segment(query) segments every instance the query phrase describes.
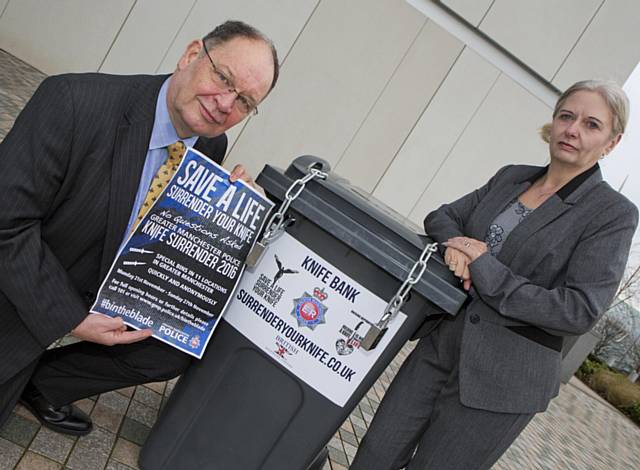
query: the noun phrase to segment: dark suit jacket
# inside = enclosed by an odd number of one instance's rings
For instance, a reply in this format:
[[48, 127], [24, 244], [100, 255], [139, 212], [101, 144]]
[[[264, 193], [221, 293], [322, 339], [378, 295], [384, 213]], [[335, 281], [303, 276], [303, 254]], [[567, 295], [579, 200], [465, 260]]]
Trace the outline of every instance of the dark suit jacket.
[[[3, 199], [0, 215], [0, 385], [32, 361], [54, 341], [67, 333], [83, 320], [122, 240], [138, 186], [153, 125], [157, 96], [166, 76], [113, 76], [98, 74], [75, 74], [50, 77], [43, 82], [17, 119], [13, 128], [0, 145], [0, 193]], [[217, 162], [222, 162], [227, 146], [226, 135], [211, 139], [199, 138], [196, 147]]]
[[[523, 220], [510, 234], [496, 258], [486, 252], [469, 266], [473, 285], [466, 311], [459, 364], [460, 400], [466, 406], [500, 412], [531, 413], [545, 410], [552, 397], [558, 394], [561, 358], [562, 337], [586, 333], [611, 303], [625, 268], [632, 238], [638, 222], [638, 210], [632, 203], [602, 180], [598, 166], [574, 179]], [[539, 167], [516, 165], [503, 168], [483, 187], [429, 214], [425, 220], [425, 230], [438, 242], [462, 235], [484, 241], [487, 228], [508, 203], [528, 188], [546, 170]]]

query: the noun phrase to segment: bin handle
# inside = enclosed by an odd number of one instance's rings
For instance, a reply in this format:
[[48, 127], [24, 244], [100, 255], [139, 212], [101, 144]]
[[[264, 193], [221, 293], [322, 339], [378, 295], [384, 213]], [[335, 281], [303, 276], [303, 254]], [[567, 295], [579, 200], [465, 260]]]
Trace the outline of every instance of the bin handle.
[[406, 279], [392, 298], [387, 305], [383, 314], [380, 320], [377, 324], [378, 327], [385, 328], [391, 320], [400, 310], [406, 301], [407, 296], [414, 285], [417, 284], [426, 270], [427, 264], [433, 253], [437, 251], [438, 243], [434, 242], [426, 245], [419, 258], [413, 266]]
[[387, 305], [382, 316], [378, 322], [371, 326], [361, 342], [361, 347], [368, 351], [374, 349], [378, 344], [386, 332], [388, 324], [397, 314], [403, 306], [410, 291], [415, 284], [420, 280], [426, 269], [428, 260], [437, 249], [438, 244], [434, 242], [426, 245], [419, 258], [413, 266], [406, 279], [392, 298]]
[[253, 267], [259, 263], [268, 245], [282, 235], [289, 224], [285, 214], [291, 204], [302, 192], [308, 182], [315, 178], [326, 180], [328, 173], [317, 168], [323, 168], [323, 163], [318, 161], [311, 164], [307, 168], [307, 173], [302, 177], [294, 181], [285, 193], [285, 197], [283, 202], [279, 208], [270, 218], [266, 225], [266, 228], [261, 239], [256, 243], [247, 257], [246, 263], [249, 267]]

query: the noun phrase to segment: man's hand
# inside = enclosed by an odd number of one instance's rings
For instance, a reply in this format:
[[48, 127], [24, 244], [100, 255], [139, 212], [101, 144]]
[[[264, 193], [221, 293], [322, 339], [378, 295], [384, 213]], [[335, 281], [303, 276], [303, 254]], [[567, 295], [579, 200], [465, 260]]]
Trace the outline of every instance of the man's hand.
[[463, 281], [463, 288], [468, 291], [472, 284], [468, 265], [470, 261], [469, 257], [462, 252], [452, 247], [448, 247], [445, 252], [444, 259], [450, 270]]
[[237, 164], [232, 170], [229, 178], [230, 182], [234, 182], [239, 179], [243, 181], [260, 193], [266, 197], [265, 193], [262, 187], [256, 184], [251, 176], [241, 164]]
[[122, 318], [118, 317], [113, 318], [100, 313], [89, 313], [83, 321], [71, 331], [71, 334], [83, 340], [109, 346], [117, 344], [125, 344], [137, 342], [146, 339], [152, 335], [152, 330], [148, 329], [141, 330], [127, 331]]

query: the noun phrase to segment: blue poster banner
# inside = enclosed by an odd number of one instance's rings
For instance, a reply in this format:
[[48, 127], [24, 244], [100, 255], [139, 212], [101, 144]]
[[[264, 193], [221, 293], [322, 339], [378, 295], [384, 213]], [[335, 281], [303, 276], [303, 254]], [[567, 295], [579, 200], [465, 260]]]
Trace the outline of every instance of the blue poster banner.
[[121, 249], [102, 285], [91, 311], [122, 318], [128, 326], [138, 329], [152, 328], [154, 337], [200, 359], [230, 299], [244, 268], [244, 262], [274, 204], [242, 181], [230, 182], [228, 172], [196, 150], [188, 148], [177, 172]]

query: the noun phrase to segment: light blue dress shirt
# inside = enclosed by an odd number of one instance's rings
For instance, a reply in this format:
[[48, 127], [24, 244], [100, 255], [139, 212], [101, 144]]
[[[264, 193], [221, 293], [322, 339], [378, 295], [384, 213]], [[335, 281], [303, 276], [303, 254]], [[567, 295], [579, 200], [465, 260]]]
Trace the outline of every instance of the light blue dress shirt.
[[193, 146], [198, 138], [198, 136], [180, 139], [170, 119], [166, 99], [168, 86], [170, 77], [163, 84], [161, 88], [157, 99], [154, 123], [145, 162], [141, 176], [135, 200], [121, 247], [127, 239], [137, 217], [139, 211], [145, 199], [151, 183], [159, 169], [168, 157], [167, 146], [181, 140], [188, 147]]

